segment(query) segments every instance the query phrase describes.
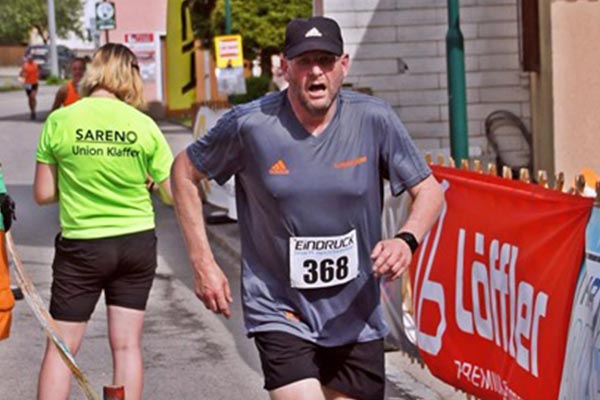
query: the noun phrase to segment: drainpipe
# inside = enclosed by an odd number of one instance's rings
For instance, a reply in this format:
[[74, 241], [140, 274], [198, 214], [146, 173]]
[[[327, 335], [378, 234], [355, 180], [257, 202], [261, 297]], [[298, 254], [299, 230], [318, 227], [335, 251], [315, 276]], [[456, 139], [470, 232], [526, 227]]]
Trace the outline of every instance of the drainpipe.
[[466, 101], [466, 91], [463, 36], [460, 30], [459, 13], [459, 0], [448, 0], [448, 29], [446, 37], [447, 61], [447, 70], [449, 105], [450, 135], [451, 155], [459, 166], [462, 159], [468, 159], [468, 131]]

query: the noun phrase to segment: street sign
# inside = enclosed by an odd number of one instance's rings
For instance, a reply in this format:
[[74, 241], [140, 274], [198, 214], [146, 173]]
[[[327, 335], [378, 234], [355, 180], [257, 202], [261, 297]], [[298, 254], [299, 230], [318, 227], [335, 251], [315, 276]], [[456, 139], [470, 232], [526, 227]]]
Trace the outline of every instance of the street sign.
[[95, 4], [96, 18], [96, 30], [111, 30], [116, 28], [115, 2], [104, 1]]
[[239, 35], [228, 35], [224, 36], [216, 36], [215, 39], [216, 60], [217, 68], [243, 67], [242, 37]]
[[140, 74], [144, 82], [155, 82], [156, 78], [156, 71], [157, 67], [156, 62], [156, 56], [155, 37], [153, 32], [146, 32], [142, 33], [124, 33], [124, 44], [128, 46], [137, 57], [140, 70]]

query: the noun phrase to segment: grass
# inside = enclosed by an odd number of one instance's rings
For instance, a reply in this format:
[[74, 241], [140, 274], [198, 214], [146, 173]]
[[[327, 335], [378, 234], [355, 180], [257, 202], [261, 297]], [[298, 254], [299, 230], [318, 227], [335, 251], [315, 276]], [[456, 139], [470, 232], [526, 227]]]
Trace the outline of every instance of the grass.
[[192, 124], [192, 119], [190, 116], [186, 116], [184, 117], [176, 117], [172, 118], [173, 121], [177, 123], [185, 126], [191, 128], [193, 123]]
[[23, 90], [23, 89], [22, 85], [10, 85], [6, 86], [0, 86], [0, 92], [7, 92], [12, 91]]
[[59, 77], [52, 75], [50, 75], [46, 80], [46, 85], [62, 85], [67, 81]]

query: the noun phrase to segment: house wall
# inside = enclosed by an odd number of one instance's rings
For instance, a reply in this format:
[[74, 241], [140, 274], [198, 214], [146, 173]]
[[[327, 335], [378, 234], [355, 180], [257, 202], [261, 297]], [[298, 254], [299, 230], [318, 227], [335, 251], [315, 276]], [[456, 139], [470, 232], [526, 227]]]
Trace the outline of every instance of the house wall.
[[[423, 149], [449, 148], [449, 131], [446, 62], [447, 0], [323, 0], [324, 15], [337, 19], [342, 28], [347, 51], [351, 58], [350, 74], [347, 80], [357, 86], [372, 88], [375, 95], [389, 101], [399, 114], [418, 146]], [[518, 0], [460, 0], [461, 29], [464, 39], [468, 110], [469, 145], [487, 149], [483, 120], [492, 112], [501, 109], [512, 111], [530, 127], [530, 111], [529, 74], [521, 72], [519, 58]], [[408, 65], [408, 70], [403, 72], [403, 64]]]
[[[154, 80], [144, 82], [144, 96], [147, 102], [152, 103], [158, 101], [162, 101], [162, 91], [161, 87], [162, 71], [161, 66], [162, 62], [160, 41], [159, 34], [164, 34], [166, 31], [166, 26], [167, 0], [110, 0], [115, 3], [116, 17], [116, 29], [109, 31], [108, 38], [110, 42], [121, 43], [125, 44], [125, 34], [135, 34], [152, 33], [155, 39], [153, 48], [154, 54], [152, 59], [156, 67], [154, 75]], [[101, 38], [101, 43], [105, 44], [105, 36], [102, 31]], [[148, 62], [141, 59], [140, 63]]]
[[551, 3], [552, 46], [553, 90], [554, 153], [556, 169], [564, 172], [570, 185], [574, 176], [584, 167], [590, 168], [600, 174], [600, 74], [597, 69], [600, 64], [600, 49], [597, 44], [600, 33], [600, 2], [579, 0], [577, 1], [555, 1]]

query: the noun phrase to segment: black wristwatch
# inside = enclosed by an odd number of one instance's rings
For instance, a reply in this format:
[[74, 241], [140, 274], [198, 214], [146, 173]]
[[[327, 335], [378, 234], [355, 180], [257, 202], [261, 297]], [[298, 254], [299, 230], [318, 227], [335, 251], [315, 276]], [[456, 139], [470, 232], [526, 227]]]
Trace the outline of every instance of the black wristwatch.
[[415, 237], [412, 233], [405, 231], [401, 232], [400, 232], [393, 237], [397, 238], [402, 240], [406, 242], [410, 248], [412, 253], [414, 254], [418, 248], [419, 244]]

